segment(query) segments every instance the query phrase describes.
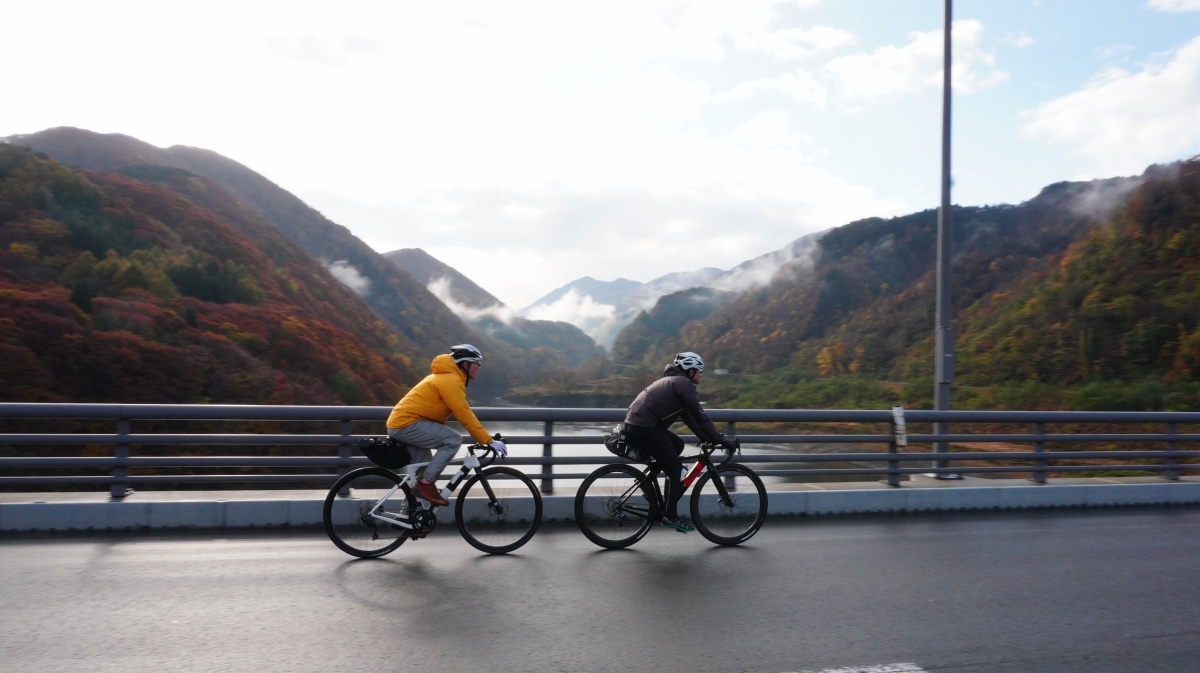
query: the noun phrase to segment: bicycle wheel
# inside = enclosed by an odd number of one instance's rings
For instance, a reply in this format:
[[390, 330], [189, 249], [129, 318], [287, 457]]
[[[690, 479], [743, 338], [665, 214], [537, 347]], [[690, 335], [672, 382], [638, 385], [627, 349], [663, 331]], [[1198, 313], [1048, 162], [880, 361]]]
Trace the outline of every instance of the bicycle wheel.
[[[762, 481], [752, 469], [740, 464], [726, 464], [716, 468], [716, 472], [706, 471], [695, 484], [690, 503], [690, 510], [695, 527], [707, 540], [722, 545], [734, 545], [744, 542], [754, 535], [764, 522], [767, 511], [767, 493]], [[728, 499], [721, 498], [716, 479], [724, 480], [730, 477], [734, 479], [734, 488], [727, 489]]]
[[630, 465], [617, 464], [601, 467], [585, 478], [577, 493], [574, 506], [576, 521], [584, 535], [594, 543], [604, 548], [613, 549], [628, 547], [644, 537], [653, 524], [659, 519], [657, 498], [649, 485], [642, 482], [642, 473]]
[[[401, 482], [401, 478], [389, 470], [377, 467], [365, 467], [350, 471], [337, 480], [327, 495], [323, 509], [323, 518], [326, 532], [337, 547], [347, 553], [362, 558], [380, 557], [398, 548], [412, 534], [410, 529], [379, 521], [369, 516], [370, 511], [388, 491]], [[403, 485], [376, 511], [385, 516], [397, 518], [407, 517], [410, 508], [415, 509], [417, 505], [407, 485]], [[338, 494], [344, 490], [350, 494], [344, 497]]]
[[490, 467], [470, 478], [465, 484], [456, 501], [455, 512], [458, 528], [464, 539], [475, 548], [490, 554], [504, 554], [519, 548], [531, 539], [540, 525], [543, 508], [540, 494], [531, 479], [518, 470], [507, 467]]

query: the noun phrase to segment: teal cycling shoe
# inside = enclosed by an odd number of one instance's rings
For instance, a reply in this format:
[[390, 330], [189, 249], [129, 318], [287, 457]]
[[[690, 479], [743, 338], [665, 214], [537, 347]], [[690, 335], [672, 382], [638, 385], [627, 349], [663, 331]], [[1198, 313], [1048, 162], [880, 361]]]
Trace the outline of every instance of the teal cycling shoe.
[[660, 525], [673, 529], [681, 533], [686, 533], [694, 531], [694, 527], [685, 522], [680, 516], [673, 519], [664, 516], [660, 521]]

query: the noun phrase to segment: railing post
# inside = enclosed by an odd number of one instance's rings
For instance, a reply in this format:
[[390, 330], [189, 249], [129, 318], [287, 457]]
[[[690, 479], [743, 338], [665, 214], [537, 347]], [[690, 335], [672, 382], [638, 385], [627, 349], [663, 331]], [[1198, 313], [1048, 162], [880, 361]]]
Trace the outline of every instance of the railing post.
[[[553, 494], [553, 471], [551, 463], [544, 463], [541, 472], [542, 477], [540, 489], [543, 494]], [[550, 439], [553, 435], [553, 421], [544, 421], [544, 436], [547, 438], [543, 445], [543, 458], [553, 458], [553, 444]]]
[[[340, 430], [341, 440], [338, 446], [339, 469], [338, 473], [339, 477], [347, 473], [350, 469], [350, 463], [352, 448], [350, 440], [352, 423], [348, 420], [344, 420], [340, 422]], [[339, 495], [344, 497], [349, 495], [349, 483], [339, 491]]]
[[[1036, 458], [1033, 462], [1033, 468], [1030, 480], [1037, 484], [1046, 484], [1046, 462], [1044, 458]], [[1035, 454], [1044, 454], [1045, 450], [1045, 443], [1042, 439], [1044, 435], [1044, 423], [1035, 423], [1034, 430], [1035, 439], [1033, 450]]]
[[[1166, 443], [1166, 451], [1173, 454], [1177, 449], [1177, 444], [1172, 437], [1176, 435], [1177, 425], [1174, 423], [1166, 423], [1166, 433], [1169, 438]], [[1173, 457], [1168, 457], [1166, 463], [1171, 469], [1167, 470], [1162, 473], [1163, 477], [1169, 480], [1179, 480], [1179, 469], [1175, 469], [1178, 464], [1178, 460]]]
[[[907, 446], [907, 432], [903, 406], [894, 406], [892, 410], [893, 414], [888, 452], [894, 456], [898, 454], [900, 446]], [[899, 460], [892, 460], [888, 462], [887, 477], [885, 483], [890, 486], [900, 487]]]
[[[736, 421], [728, 421], [726, 428], [726, 435], [730, 440], [736, 438]], [[732, 491], [736, 489], [736, 485], [735, 476], [729, 475], [724, 478], [725, 485], [727, 490]]]
[[110, 487], [110, 497], [114, 499], [123, 498], [132, 493], [133, 489], [129, 487], [126, 481], [128, 474], [128, 461], [130, 457], [131, 449], [127, 439], [130, 432], [130, 419], [118, 419], [117, 424], [117, 432], [118, 438], [115, 450], [116, 461], [112, 471]]

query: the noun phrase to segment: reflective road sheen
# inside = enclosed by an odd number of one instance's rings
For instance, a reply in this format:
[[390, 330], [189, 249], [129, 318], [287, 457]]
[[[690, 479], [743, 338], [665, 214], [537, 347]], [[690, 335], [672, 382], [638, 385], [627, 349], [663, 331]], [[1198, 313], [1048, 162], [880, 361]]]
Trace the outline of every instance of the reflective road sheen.
[[404, 547], [381, 561], [355, 561], [338, 551], [319, 532], [259, 533], [217, 539], [204, 535], [112, 535], [0, 538], [0, 669], [7, 671], [257, 671], [640, 671], [765, 672], [841, 670], [1107, 672], [1200, 671], [1200, 510], [1180, 508], [773, 520], [744, 548], [715, 548], [694, 533], [686, 536], [659, 528], [629, 551], [604, 552], [590, 544], [572, 526], [548, 525], [518, 554], [497, 558], [478, 554], [449, 528]]

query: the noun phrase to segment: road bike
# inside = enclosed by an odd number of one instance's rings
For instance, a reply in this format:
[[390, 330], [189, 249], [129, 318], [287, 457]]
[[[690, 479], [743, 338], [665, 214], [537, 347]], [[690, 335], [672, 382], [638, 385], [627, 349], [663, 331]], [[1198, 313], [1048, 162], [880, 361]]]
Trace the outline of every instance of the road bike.
[[[643, 469], [627, 464], [614, 464], [601, 467], [585, 478], [575, 497], [575, 518], [583, 534], [597, 545], [610, 549], [625, 548], [642, 539], [654, 524], [659, 522], [665, 509], [664, 489], [660, 484], [660, 468], [652, 463]], [[761, 527], [767, 512], [767, 492], [756, 472], [744, 465], [730, 462], [735, 449], [728, 449], [725, 459], [714, 463], [712, 455], [719, 445], [702, 442], [698, 455], [681, 457], [681, 461], [696, 460], [683, 478], [684, 491], [695, 483], [690, 500], [691, 517], [696, 529], [708, 540], [719, 545], [737, 545], [751, 538]]]
[[[408, 464], [408, 474], [402, 477], [391, 469], [377, 466], [358, 468], [340, 477], [329, 491], [323, 507], [323, 519], [326, 532], [337, 547], [351, 555], [364, 558], [378, 558], [391, 552], [407, 541], [425, 538], [438, 524], [437, 507], [415, 494], [415, 470], [428, 462]], [[532, 480], [523, 473], [510, 467], [490, 466], [497, 454], [490, 446], [476, 444], [468, 447], [461, 467], [440, 494], [448, 500], [459, 484], [467, 479], [455, 503], [455, 516], [458, 529], [465, 540], [475, 548], [490, 554], [503, 554], [518, 549], [532, 538], [540, 524], [543, 510], [542, 499]]]

